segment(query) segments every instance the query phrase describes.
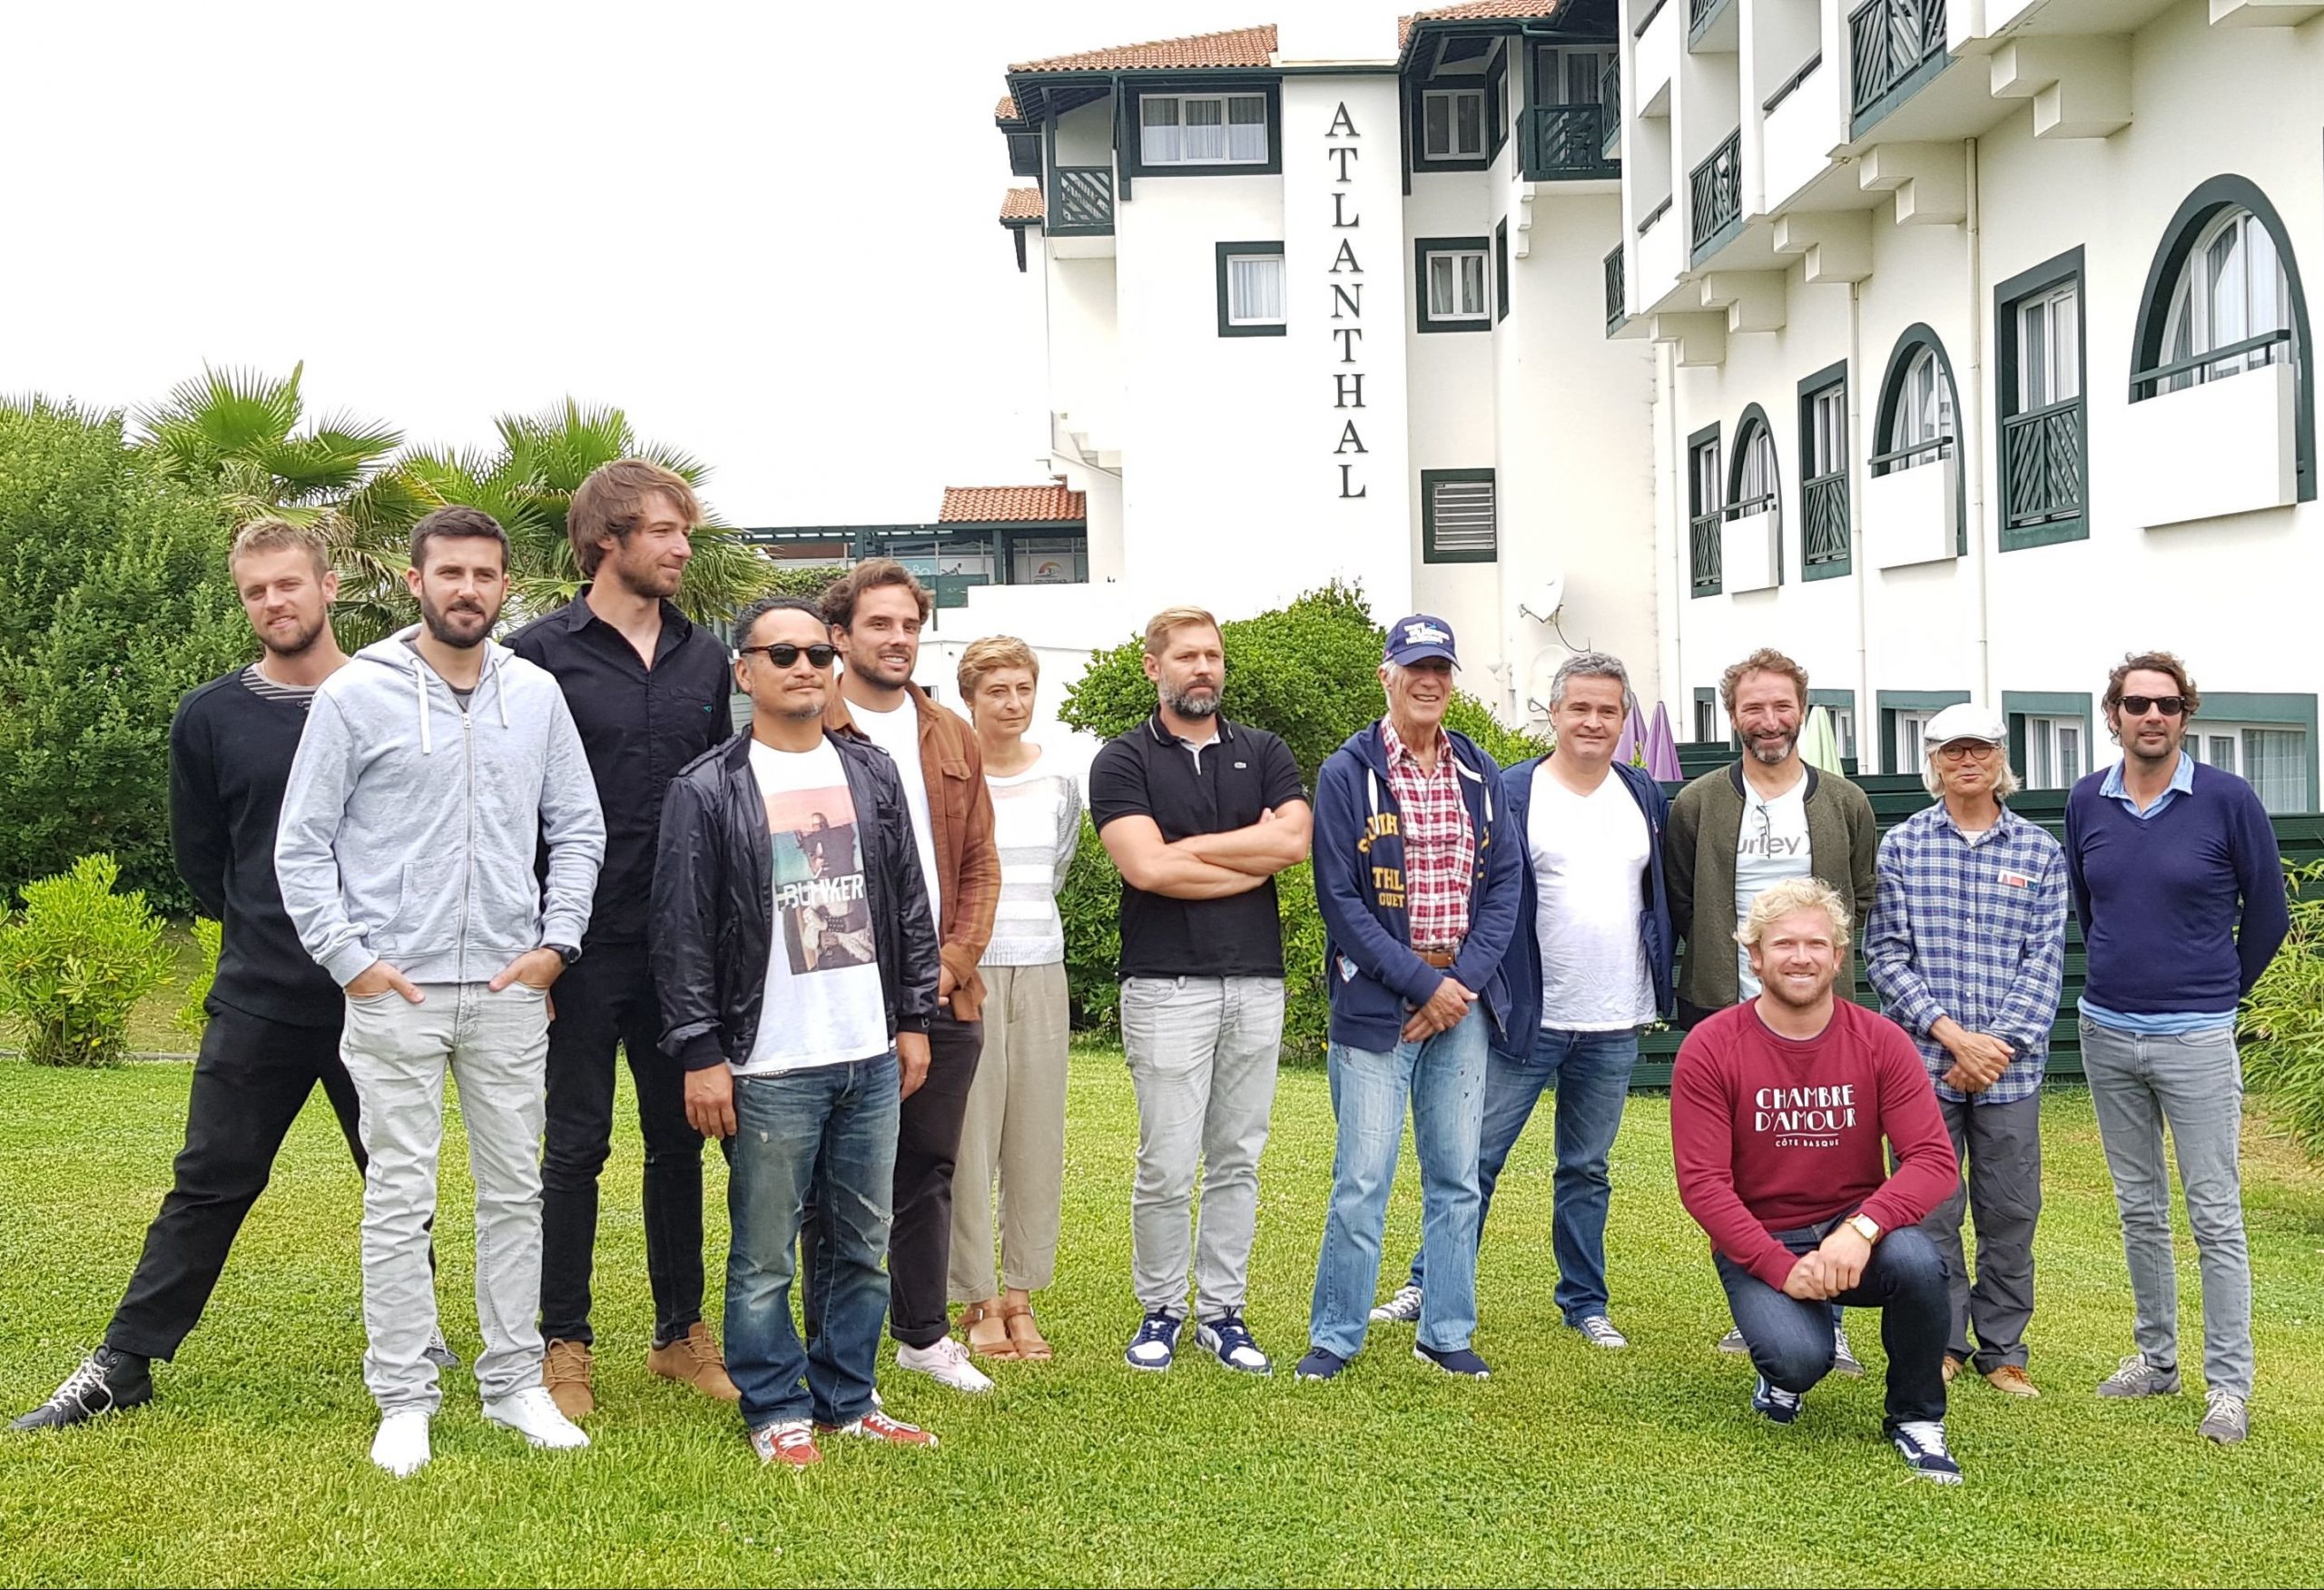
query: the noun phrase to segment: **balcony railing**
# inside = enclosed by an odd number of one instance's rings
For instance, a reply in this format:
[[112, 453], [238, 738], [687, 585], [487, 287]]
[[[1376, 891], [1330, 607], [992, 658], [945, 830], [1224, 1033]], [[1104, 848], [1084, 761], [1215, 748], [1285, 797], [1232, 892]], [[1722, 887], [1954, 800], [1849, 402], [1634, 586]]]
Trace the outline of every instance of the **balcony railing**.
[[2002, 419], [2004, 527], [2022, 529], [2077, 516], [2083, 510], [2082, 399], [2078, 397]]
[[2290, 361], [2293, 351], [2290, 329], [2277, 329], [2135, 374], [2132, 378], [2132, 400], [2136, 401], [2274, 363]]
[[1051, 236], [1096, 236], [1111, 234], [1115, 229], [1113, 171], [1106, 166], [1059, 166], [1054, 168], [1054, 191], [1050, 197], [1045, 229]]
[[1626, 320], [1626, 263], [1624, 248], [1618, 244], [1603, 260], [1606, 322], [1610, 333]]
[[1601, 151], [1610, 160], [1613, 159], [1620, 142], [1620, 56], [1617, 53], [1610, 54], [1600, 74], [1599, 85], [1599, 101], [1603, 113], [1603, 122]]
[[1699, 37], [1715, 15], [1731, 0], [1689, 0], [1689, 22], [1690, 37]]
[[1619, 162], [1607, 158], [1605, 128], [1615, 121], [1600, 104], [1538, 106], [1527, 112], [1523, 148], [1526, 180], [1551, 181], [1619, 177]]
[[1954, 457], [1955, 439], [1947, 434], [1871, 456], [1867, 460], [1870, 472], [1874, 476]]
[[1807, 567], [1846, 564], [1850, 556], [1846, 472], [1842, 470], [1807, 479], [1803, 485], [1804, 510], [1803, 561]]
[[1927, 61], [1943, 54], [1946, 46], [1947, 26], [1945, 0], [1866, 0], [1849, 15], [1853, 114], [1861, 117]]
[[1718, 594], [1722, 582], [1721, 513], [1714, 511], [1692, 518], [1690, 532], [1690, 563], [1692, 593], [1697, 595]]
[[1693, 257], [1697, 261], [1725, 240], [1740, 223], [1742, 211], [1739, 128], [1693, 170], [1690, 186], [1691, 245]]

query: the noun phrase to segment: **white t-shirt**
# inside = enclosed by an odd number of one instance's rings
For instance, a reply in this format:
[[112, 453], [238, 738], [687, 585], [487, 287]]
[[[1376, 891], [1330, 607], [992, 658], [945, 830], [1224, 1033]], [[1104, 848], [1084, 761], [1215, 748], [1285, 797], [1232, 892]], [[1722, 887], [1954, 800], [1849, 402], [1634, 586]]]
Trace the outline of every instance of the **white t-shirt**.
[[[1764, 801], [1747, 778], [1744, 781], [1744, 803], [1737, 851], [1734, 908], [1738, 929], [1758, 893], [1778, 881], [1809, 875], [1813, 867], [1805, 805], [1807, 777], [1805, 770], [1787, 791]], [[1755, 999], [1761, 990], [1759, 981], [1751, 974], [1748, 950], [1738, 945], [1738, 1000]]]
[[773, 930], [761, 1017], [751, 1055], [732, 1069], [739, 1075], [763, 1075], [873, 1058], [885, 1053], [891, 1042], [857, 819], [840, 754], [827, 741], [807, 752], [784, 752], [753, 741], [748, 755], [764, 804], [773, 851]]
[[1542, 974], [1541, 1026], [1576, 1031], [1618, 1031], [1637, 1027], [1655, 1019], [1655, 1004], [1640, 927], [1650, 839], [1644, 816], [1620, 776], [1610, 771], [1596, 790], [1586, 796], [1572, 792], [1544, 766], [1534, 775], [1526, 839], [1537, 888], [1536, 923]]
[[921, 867], [927, 888], [931, 921], [941, 934], [941, 887], [937, 869], [931, 811], [922, 768], [919, 733], [919, 712], [910, 699], [892, 712], [878, 712], [850, 701], [847, 710], [857, 727], [896, 762], [910, 811]]

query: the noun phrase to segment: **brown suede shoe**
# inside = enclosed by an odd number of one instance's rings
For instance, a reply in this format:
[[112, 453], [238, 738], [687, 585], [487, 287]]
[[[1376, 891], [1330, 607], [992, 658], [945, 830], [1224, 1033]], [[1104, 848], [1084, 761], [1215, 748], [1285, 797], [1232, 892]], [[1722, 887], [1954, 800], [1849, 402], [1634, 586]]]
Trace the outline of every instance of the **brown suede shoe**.
[[577, 1421], [594, 1413], [596, 1406], [592, 1386], [593, 1351], [590, 1344], [576, 1340], [557, 1340], [547, 1342], [542, 1379], [559, 1411], [567, 1418]]
[[684, 1337], [650, 1351], [646, 1366], [654, 1375], [689, 1384], [707, 1397], [725, 1402], [739, 1402], [742, 1395], [726, 1372], [720, 1348], [703, 1322], [696, 1321]]
[[2025, 1399], [2038, 1398], [2041, 1394], [2024, 1369], [2014, 1365], [2004, 1365], [1986, 1373], [1985, 1378], [1989, 1384], [2007, 1395]]

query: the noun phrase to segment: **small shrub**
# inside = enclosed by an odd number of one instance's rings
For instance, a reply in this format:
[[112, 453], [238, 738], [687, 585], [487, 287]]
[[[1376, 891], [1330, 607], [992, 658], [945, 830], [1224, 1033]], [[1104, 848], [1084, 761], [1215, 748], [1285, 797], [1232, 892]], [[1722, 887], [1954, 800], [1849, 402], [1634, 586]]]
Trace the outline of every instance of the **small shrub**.
[[205, 918], [197, 918], [193, 924], [193, 934], [200, 957], [199, 967], [188, 987], [184, 1000], [173, 1018], [173, 1026], [198, 1039], [205, 1031], [209, 1016], [205, 1004], [215, 980], [222, 942], [222, 924]]
[[79, 858], [69, 872], [25, 884], [22, 915], [0, 927], [0, 1012], [16, 1016], [25, 1025], [27, 1058], [49, 1065], [108, 1066], [125, 1057], [128, 1016], [137, 1001], [162, 983], [172, 964], [162, 941], [162, 922], [149, 910], [143, 892], [114, 893], [120, 868], [111, 855], [96, 853]]
[[1447, 707], [1445, 727], [1470, 737], [1502, 769], [1550, 753], [1552, 742], [1521, 730], [1510, 729], [1500, 722], [1481, 700], [1460, 692]]
[[1065, 934], [1071, 1026], [1076, 1032], [1111, 1035], [1118, 1031], [1120, 878], [1088, 816], [1084, 817], [1076, 857], [1058, 899]]
[[2292, 889], [2291, 927], [2283, 945], [2245, 1002], [2239, 1020], [2246, 1085], [2269, 1098], [2271, 1114], [2311, 1158], [2324, 1158], [2324, 861], [2305, 866], [2288, 865], [2288, 880]]

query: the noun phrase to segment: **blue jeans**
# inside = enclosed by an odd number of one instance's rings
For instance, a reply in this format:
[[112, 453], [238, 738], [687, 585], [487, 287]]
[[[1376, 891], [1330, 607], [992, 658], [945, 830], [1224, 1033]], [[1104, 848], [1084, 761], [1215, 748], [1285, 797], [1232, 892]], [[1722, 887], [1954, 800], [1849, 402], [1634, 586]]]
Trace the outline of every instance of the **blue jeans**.
[[[1875, 1247], [1856, 1287], [1831, 1300], [1794, 1299], [1715, 1251], [1713, 1258], [1732, 1313], [1758, 1373], [1780, 1389], [1804, 1394], [1830, 1372], [1837, 1354], [1831, 1320], [1835, 1306], [1879, 1309], [1888, 1362], [1884, 1429], [1891, 1435], [1905, 1421], [1942, 1421], [1947, 1402], [1942, 1366], [1951, 1320], [1948, 1266], [1933, 1241], [1916, 1226], [1890, 1231]], [[1818, 1226], [1773, 1233], [1796, 1255], [1812, 1251], [1838, 1222], [1837, 1219]]]
[[[731, 1237], [724, 1317], [726, 1369], [741, 1392], [741, 1410], [747, 1428], [808, 1417], [827, 1426], [849, 1423], [872, 1408], [875, 1366], [891, 1289], [882, 1266], [888, 1251], [900, 1104], [900, 1067], [892, 1051], [872, 1059], [734, 1080], [735, 1123], [729, 1183]], [[820, 1315], [803, 1349], [792, 1318], [790, 1297], [803, 1212], [812, 1201], [817, 1223], [810, 1288], [820, 1299]]]
[[[1480, 1234], [1500, 1173], [1544, 1090], [1556, 1093], [1552, 1233], [1554, 1254], [1560, 1275], [1552, 1298], [1569, 1325], [1608, 1310], [1604, 1237], [1610, 1195], [1610, 1153], [1619, 1131], [1639, 1050], [1637, 1030], [1586, 1032], [1541, 1028], [1530, 1057], [1519, 1061], [1494, 1051], [1488, 1061], [1480, 1165]], [[1424, 1289], [1424, 1251], [1413, 1258], [1409, 1284]]]
[[1409, 1098], [1423, 1188], [1423, 1247], [1441, 1281], [1426, 1297], [1418, 1326], [1418, 1341], [1439, 1351], [1467, 1348], [1474, 1330], [1476, 1245], [1481, 1214], [1478, 1173], [1486, 1072], [1488, 1016], [1474, 1005], [1457, 1026], [1417, 1043], [1401, 1043], [1387, 1052], [1363, 1051], [1334, 1043], [1328, 1055], [1331, 1094], [1338, 1125], [1333, 1185], [1311, 1308], [1310, 1344], [1347, 1359], [1363, 1347], [1380, 1267], [1382, 1238]]

